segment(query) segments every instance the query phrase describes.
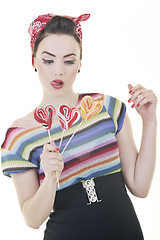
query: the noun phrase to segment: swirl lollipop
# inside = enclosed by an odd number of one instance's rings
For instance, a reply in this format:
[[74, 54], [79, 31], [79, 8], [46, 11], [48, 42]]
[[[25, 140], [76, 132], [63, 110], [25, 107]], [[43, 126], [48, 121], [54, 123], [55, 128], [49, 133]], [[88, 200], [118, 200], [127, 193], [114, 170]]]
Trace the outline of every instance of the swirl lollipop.
[[[48, 130], [49, 140], [51, 144], [51, 139], [50, 132], [49, 130], [51, 129], [52, 121], [54, 120], [54, 116], [56, 112], [55, 108], [53, 107], [54, 106], [49, 104], [47, 105], [43, 108], [36, 108], [34, 112], [34, 117], [37, 122], [42, 124], [42, 126], [46, 128]], [[59, 188], [60, 188], [58, 176], [58, 173], [56, 172], [58, 187]]]
[[44, 107], [46, 108], [39, 108], [35, 109], [34, 113], [34, 117], [37, 122], [42, 124], [42, 126], [46, 128], [48, 131], [49, 139], [51, 144], [51, 139], [50, 132], [49, 130], [51, 129], [52, 121], [54, 120], [54, 116], [56, 112], [55, 108], [51, 104], [50, 106], [49, 104]]
[[96, 115], [101, 111], [103, 106], [102, 103], [103, 102], [98, 101], [94, 101], [92, 97], [87, 95], [88, 96], [83, 97], [81, 101], [81, 106], [82, 116], [82, 120], [86, 121], [87, 120]]
[[60, 143], [59, 147], [60, 149], [62, 141], [64, 134], [64, 132], [68, 129], [80, 119], [81, 115], [80, 111], [78, 110], [80, 109], [74, 108], [70, 108], [69, 106], [65, 105], [60, 105], [58, 109], [58, 116], [63, 132]]
[[67, 130], [69, 128], [79, 120], [81, 115], [79, 109], [73, 108], [71, 108], [66, 105], [60, 105], [58, 109], [58, 117], [60, 121], [62, 129], [65, 130]]
[[71, 137], [64, 148], [61, 154], [63, 154], [66, 148], [77, 131], [81, 125], [83, 121], [87, 121], [88, 120], [92, 117], [96, 115], [102, 110], [103, 106], [102, 102], [98, 101], [95, 101], [91, 96], [87, 95], [88, 96], [83, 97], [81, 101], [82, 120], [75, 131], [72, 135]]

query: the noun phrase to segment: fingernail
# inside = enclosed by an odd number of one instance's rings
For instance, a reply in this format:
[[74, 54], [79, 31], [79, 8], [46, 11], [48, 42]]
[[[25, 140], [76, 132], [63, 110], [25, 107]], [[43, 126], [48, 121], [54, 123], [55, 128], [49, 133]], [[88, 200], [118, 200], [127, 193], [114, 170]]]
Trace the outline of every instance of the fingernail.
[[140, 105], [140, 104], [141, 103], [137, 104], [137, 107], [141, 106]]
[[130, 107], [134, 108], [135, 104], [134, 104]]
[[131, 98], [127, 101], [130, 103], [131, 102]]
[[129, 93], [132, 93], [132, 90], [130, 90]]

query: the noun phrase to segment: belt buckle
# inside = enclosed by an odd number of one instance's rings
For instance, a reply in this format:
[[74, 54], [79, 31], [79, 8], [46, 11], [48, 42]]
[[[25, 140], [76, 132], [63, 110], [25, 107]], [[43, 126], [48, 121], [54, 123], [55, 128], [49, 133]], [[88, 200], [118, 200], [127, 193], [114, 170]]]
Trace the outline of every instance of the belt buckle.
[[83, 180], [82, 182], [83, 186], [86, 190], [87, 195], [88, 197], [89, 203], [86, 204], [89, 205], [95, 202], [100, 202], [103, 200], [99, 200], [97, 195], [95, 187], [95, 183], [93, 179], [89, 179], [91, 180]]

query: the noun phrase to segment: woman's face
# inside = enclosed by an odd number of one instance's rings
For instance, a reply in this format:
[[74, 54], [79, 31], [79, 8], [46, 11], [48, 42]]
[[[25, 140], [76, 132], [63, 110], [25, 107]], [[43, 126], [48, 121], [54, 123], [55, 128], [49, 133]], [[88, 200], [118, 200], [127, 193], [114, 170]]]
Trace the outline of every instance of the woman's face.
[[39, 45], [38, 48], [35, 59], [34, 60], [34, 64], [36, 68], [44, 91], [50, 95], [59, 96], [71, 92], [73, 83], [79, 70], [81, 65], [80, 56], [80, 47], [78, 43], [73, 36], [66, 35], [62, 34], [51, 34], [42, 40]]

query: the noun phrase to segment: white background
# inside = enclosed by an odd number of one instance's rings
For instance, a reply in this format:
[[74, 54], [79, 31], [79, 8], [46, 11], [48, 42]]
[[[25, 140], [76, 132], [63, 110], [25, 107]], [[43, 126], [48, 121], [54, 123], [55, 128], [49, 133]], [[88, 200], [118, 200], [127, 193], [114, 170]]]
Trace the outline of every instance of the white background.
[[[14, 120], [25, 115], [38, 105], [42, 96], [42, 89], [36, 74], [33, 69], [31, 63], [30, 40], [27, 30], [30, 22], [39, 15], [49, 13], [76, 16], [85, 13], [91, 13], [91, 18], [82, 24], [83, 34], [83, 56], [81, 72], [79, 73], [74, 87], [76, 92], [100, 92], [114, 96], [120, 99], [126, 103], [128, 111], [131, 121], [136, 144], [139, 149], [141, 134], [141, 120], [135, 109], [131, 109], [130, 104], [127, 102], [130, 97], [128, 91], [127, 84], [130, 83], [134, 85], [139, 83], [143, 85], [147, 88], [153, 89], [157, 96], [160, 96], [160, 9], [160, 4], [159, 0], [105, 0], [91, 1], [83, 0], [79, 1], [71, 0], [65, 0], [53, 1], [48, 0], [42, 1], [0, 0], [0, 25], [1, 29], [0, 36], [0, 96], [1, 112], [0, 123], [1, 127], [0, 136], [0, 143], [4, 140], [5, 133], [7, 129]], [[14, 187], [11, 179], [5, 177], [0, 174], [0, 218], [1, 222], [0, 239], [8, 240], [9, 239], [25, 240], [32, 239], [38, 240], [43, 239], [43, 234], [45, 227], [45, 223], [37, 230], [33, 230], [26, 226], [20, 211]], [[145, 240], [160, 240], [160, 234], [159, 226], [160, 222], [160, 151], [157, 147], [157, 162], [156, 169], [151, 189], [149, 195], [146, 199], [141, 199], [131, 196], [134, 205], [144, 233]], [[160, 111], [158, 106], [158, 120], [160, 120]], [[158, 148], [160, 143], [160, 137], [158, 133]]]

